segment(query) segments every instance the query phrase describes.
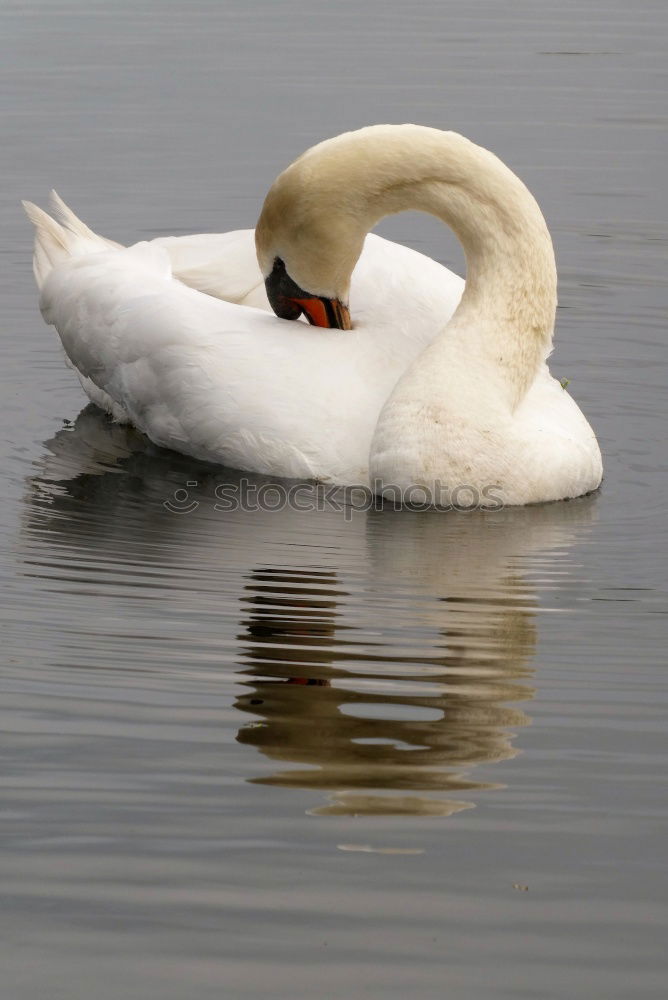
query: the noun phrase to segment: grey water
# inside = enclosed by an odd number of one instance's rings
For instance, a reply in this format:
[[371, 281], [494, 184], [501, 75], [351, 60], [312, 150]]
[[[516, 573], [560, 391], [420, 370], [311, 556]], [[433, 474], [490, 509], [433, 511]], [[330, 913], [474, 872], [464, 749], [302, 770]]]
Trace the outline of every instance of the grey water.
[[[663, 0], [567, 0], [555, 6], [526, 0], [310, 2], [7, 0], [0, 6], [1, 403], [2, 665], [0, 669], [1, 995], [9, 1000], [151, 1000], [383, 998], [664, 998], [667, 916], [666, 419], [668, 9]], [[42, 201], [53, 186], [96, 231], [127, 243], [157, 235], [252, 227], [273, 176], [311, 143], [347, 129], [384, 121], [413, 121], [462, 132], [500, 155], [528, 184], [544, 210], [555, 244], [561, 284], [553, 372], [563, 378], [598, 432], [606, 477], [599, 493], [579, 501], [489, 513], [364, 511], [314, 499], [310, 510], [217, 510], [216, 491], [239, 476], [162, 450], [88, 406], [51, 329], [42, 323], [31, 273], [31, 233], [18, 199]], [[458, 269], [464, 266], [455, 241], [434, 219], [408, 214], [385, 222], [379, 230]]]

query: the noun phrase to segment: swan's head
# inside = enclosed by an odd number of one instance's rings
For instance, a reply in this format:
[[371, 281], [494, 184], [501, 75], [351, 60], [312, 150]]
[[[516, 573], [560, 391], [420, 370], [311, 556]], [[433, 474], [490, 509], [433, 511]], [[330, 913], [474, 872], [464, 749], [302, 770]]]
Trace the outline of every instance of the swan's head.
[[[280, 175], [269, 190], [255, 231], [257, 256], [270, 304], [279, 317], [295, 319], [303, 313], [312, 325], [351, 329], [348, 301], [351, 274], [361, 252], [367, 228], [360, 221], [360, 207], [354, 191], [341, 183], [341, 175], [335, 164], [315, 146], [296, 161]], [[312, 154], [318, 152], [317, 160]]]

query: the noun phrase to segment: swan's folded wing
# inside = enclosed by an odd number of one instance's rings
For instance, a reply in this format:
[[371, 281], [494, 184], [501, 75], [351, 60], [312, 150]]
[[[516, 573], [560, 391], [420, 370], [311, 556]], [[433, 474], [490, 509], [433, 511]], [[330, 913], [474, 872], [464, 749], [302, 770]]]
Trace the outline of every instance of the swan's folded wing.
[[233, 467], [302, 478], [319, 476], [323, 467], [336, 470], [345, 462], [365, 470], [370, 431], [350, 433], [349, 422], [336, 419], [341, 407], [341, 386], [361, 400], [353, 408], [363, 429], [372, 426], [381, 402], [370, 392], [363, 370], [357, 372], [347, 342], [341, 342], [340, 331], [316, 331], [304, 324], [280, 320], [272, 314], [205, 296], [172, 279], [168, 252], [153, 243], [116, 251], [91, 254], [55, 267], [43, 287], [41, 303], [46, 320], [57, 327], [66, 352], [91, 399], [111, 410], [108, 400], [156, 443]]
[[159, 369], [171, 358], [175, 371], [186, 372], [194, 366], [206, 369], [212, 355], [220, 363], [222, 338], [240, 341], [248, 352], [265, 324], [268, 331], [275, 329], [276, 318], [258, 310], [244, 308], [201, 294], [173, 279], [170, 256], [165, 249], [154, 241], [115, 251], [93, 253], [66, 261], [52, 270], [41, 291], [40, 304], [45, 320], [56, 326], [68, 356], [81, 376], [90, 380], [128, 412], [136, 424], [143, 426], [142, 411], [150, 409], [153, 402], [165, 398], [164, 385], [151, 388]]
[[239, 230], [221, 234], [207, 234], [159, 237], [151, 243], [162, 248], [169, 254], [174, 277], [190, 287], [204, 293], [229, 302], [255, 305], [269, 310], [262, 277], [257, 263], [253, 230]]

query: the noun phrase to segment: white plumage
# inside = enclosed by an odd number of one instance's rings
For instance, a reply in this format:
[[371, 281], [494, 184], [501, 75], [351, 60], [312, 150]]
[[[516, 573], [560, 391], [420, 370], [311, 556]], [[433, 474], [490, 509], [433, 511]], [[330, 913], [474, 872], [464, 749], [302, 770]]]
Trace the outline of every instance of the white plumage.
[[[268, 197], [257, 229], [258, 255], [264, 274], [279, 253], [292, 277], [316, 295], [335, 293], [350, 303], [353, 331], [319, 329], [268, 314], [261, 273], [254, 256], [252, 231], [183, 238], [164, 238], [125, 249], [92, 233], [57, 199], [58, 223], [32, 205], [25, 206], [37, 228], [35, 266], [43, 315], [58, 331], [67, 354], [91, 400], [145, 432], [156, 443], [204, 459], [262, 473], [352, 484], [368, 482], [384, 492], [419, 484], [432, 491], [466, 485], [479, 492], [492, 485], [507, 504], [576, 496], [599, 486], [601, 459], [594, 435], [571, 397], [550, 377], [545, 363], [551, 344], [555, 302], [554, 258], [542, 215], [525, 186], [495, 157], [457, 135], [414, 126], [377, 126], [331, 140], [306, 153], [279, 178]], [[468, 280], [462, 304], [462, 280], [437, 263], [413, 251], [366, 233], [382, 216], [411, 206], [435, 213], [456, 230], [467, 254]], [[332, 237], [316, 244], [332, 218]], [[295, 224], [296, 205], [306, 216]]]
[[[350, 301], [355, 318], [354, 331], [328, 330], [279, 319], [270, 312], [255, 255], [252, 229], [220, 235], [164, 238], [122, 249], [76, 225], [70, 212], [66, 229], [32, 206], [26, 208], [38, 228], [35, 257], [41, 308], [46, 322], [54, 325], [89, 398], [120, 420], [130, 421], [159, 445], [236, 468], [294, 478], [314, 478], [341, 483], [366, 483], [371, 438], [380, 409], [400, 374], [451, 316], [461, 295], [464, 281], [437, 263], [412, 250], [370, 234], [353, 282]], [[179, 281], [175, 275], [211, 292], [205, 295]], [[411, 302], [410, 315], [397, 317], [397, 307]]]

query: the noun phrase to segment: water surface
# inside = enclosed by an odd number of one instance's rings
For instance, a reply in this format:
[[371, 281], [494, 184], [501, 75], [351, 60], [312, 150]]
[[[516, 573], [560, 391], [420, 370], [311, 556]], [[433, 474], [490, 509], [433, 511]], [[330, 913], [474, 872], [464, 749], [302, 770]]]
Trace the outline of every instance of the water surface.
[[[488, 998], [664, 997], [666, 968], [666, 448], [666, 9], [663, 2], [599, 0], [539, 10], [534, 3], [315, 3], [115, 3], [44, 0], [29, 6], [7, 3], [0, 13], [2, 150], [2, 422], [3, 660], [0, 679], [4, 764], [2, 772], [3, 984], [12, 1000], [239, 998], [424, 997]], [[217, 510], [216, 489], [239, 484], [239, 475], [160, 450], [131, 430], [115, 426], [85, 401], [38, 309], [30, 269], [30, 234], [17, 199], [42, 199], [52, 185], [101, 233], [128, 242], [155, 235], [251, 226], [272, 177], [300, 151], [328, 135], [374, 122], [408, 120], [459, 130], [501, 155], [536, 193], [554, 236], [560, 276], [557, 346], [552, 365], [592, 421], [602, 445], [607, 477], [599, 494], [575, 502], [482, 514], [342, 510], [312, 494], [311, 511]], [[407, 215], [384, 222], [380, 230], [458, 268], [463, 266], [455, 241], [431, 218]]]

